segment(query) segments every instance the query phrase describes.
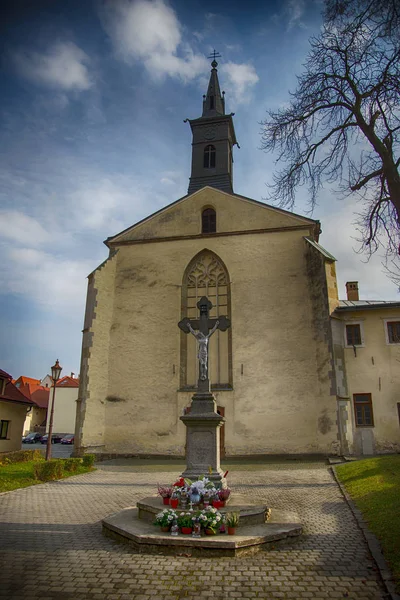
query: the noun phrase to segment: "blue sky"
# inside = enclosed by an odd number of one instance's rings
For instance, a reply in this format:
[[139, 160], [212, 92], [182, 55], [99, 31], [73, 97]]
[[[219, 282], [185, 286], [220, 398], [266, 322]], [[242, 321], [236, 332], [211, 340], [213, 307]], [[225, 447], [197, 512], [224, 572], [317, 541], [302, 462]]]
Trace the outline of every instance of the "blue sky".
[[[293, 90], [307, 54], [309, 36], [318, 34], [321, 23], [321, 0], [300, 0], [231, 2], [144, 0], [103, 2], [16, 0], [2, 4], [0, 131], [0, 271], [2, 284], [0, 288], [0, 367], [16, 376], [43, 377], [58, 357], [65, 373], [79, 372], [81, 336], [88, 274], [108, 256], [103, 240], [186, 194], [190, 172], [191, 144], [190, 126], [182, 120], [199, 117], [211, 65], [207, 57], [214, 47], [222, 54], [218, 67], [221, 87], [226, 92], [227, 112], [235, 112], [235, 126], [240, 149], [235, 149], [234, 191], [260, 201], [266, 198], [274, 167], [274, 157], [260, 151], [260, 124], [268, 109], [287, 104], [289, 88]], [[345, 298], [344, 281], [358, 279], [362, 298], [399, 300], [397, 289], [382, 272], [380, 256], [366, 264], [365, 257], [355, 253], [354, 213], [358, 210], [354, 201], [338, 199], [334, 189], [324, 188], [313, 217], [322, 220], [321, 244], [339, 260], [337, 265], [340, 296]], [[307, 191], [299, 190], [296, 212], [302, 214], [307, 210]]]

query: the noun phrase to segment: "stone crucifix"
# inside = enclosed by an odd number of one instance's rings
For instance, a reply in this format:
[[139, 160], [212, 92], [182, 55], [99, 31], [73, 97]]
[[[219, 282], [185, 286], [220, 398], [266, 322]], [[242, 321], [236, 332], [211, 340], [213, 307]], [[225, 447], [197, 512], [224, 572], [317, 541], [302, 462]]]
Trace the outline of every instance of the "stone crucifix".
[[178, 324], [179, 328], [186, 334], [191, 333], [196, 339], [198, 343], [199, 376], [198, 385], [198, 392], [208, 392], [210, 388], [208, 373], [208, 347], [210, 338], [216, 330], [226, 331], [230, 326], [230, 321], [226, 316], [221, 316], [216, 319], [209, 318], [209, 313], [213, 305], [204, 295], [197, 304], [200, 314], [198, 319], [191, 320], [187, 317], [181, 320]]

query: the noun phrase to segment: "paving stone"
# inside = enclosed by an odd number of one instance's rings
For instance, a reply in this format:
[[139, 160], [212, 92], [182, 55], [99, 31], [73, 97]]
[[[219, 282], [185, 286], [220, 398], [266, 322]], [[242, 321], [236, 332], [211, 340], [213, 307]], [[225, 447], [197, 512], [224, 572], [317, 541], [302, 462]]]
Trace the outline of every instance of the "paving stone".
[[266, 502], [269, 506], [298, 512], [304, 525], [304, 536], [292, 544], [276, 545], [255, 555], [236, 558], [202, 558], [150, 555], [143, 555], [102, 535], [100, 522], [102, 518], [154, 493], [157, 483], [169, 483], [178, 473], [132, 471], [128, 461], [101, 463], [96, 472], [19, 490], [0, 496], [0, 598], [15, 600], [31, 597], [43, 600], [134, 600], [181, 600], [248, 598], [321, 599], [342, 597], [346, 591], [350, 598], [360, 600], [384, 600], [385, 594], [373, 562], [356, 523], [326, 465], [322, 463], [266, 464], [262, 470], [247, 471], [240, 464], [230, 471], [229, 484], [241, 495], [246, 495], [254, 502]]

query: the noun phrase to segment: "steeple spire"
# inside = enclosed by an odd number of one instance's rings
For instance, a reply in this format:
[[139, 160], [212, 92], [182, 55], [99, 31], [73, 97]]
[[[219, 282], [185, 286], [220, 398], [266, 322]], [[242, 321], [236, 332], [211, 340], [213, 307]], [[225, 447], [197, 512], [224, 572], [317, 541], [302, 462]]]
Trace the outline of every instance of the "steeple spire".
[[221, 94], [218, 77], [217, 68], [218, 64], [215, 58], [221, 56], [214, 50], [213, 54], [208, 58], [214, 58], [211, 64], [212, 68], [208, 88], [206, 96], [203, 96], [203, 110], [202, 117], [213, 117], [225, 115], [225, 105], [224, 92]]
[[192, 151], [192, 166], [188, 192], [190, 194], [206, 186], [210, 186], [232, 194], [233, 190], [232, 176], [233, 166], [233, 146], [237, 144], [232, 117], [234, 113], [226, 115], [224, 93], [220, 91], [217, 69], [218, 64], [216, 60], [220, 55], [214, 50], [212, 55], [211, 72], [207, 93], [203, 98], [203, 109], [201, 117], [192, 120], [188, 119], [193, 134]]

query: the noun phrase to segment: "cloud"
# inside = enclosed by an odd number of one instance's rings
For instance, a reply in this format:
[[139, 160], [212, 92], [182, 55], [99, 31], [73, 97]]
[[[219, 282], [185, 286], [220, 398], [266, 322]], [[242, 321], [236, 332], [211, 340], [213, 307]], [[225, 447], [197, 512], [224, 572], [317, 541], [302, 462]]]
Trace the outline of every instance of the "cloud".
[[90, 60], [86, 53], [72, 42], [58, 42], [52, 46], [45, 53], [33, 52], [25, 50], [19, 50], [12, 55], [12, 60], [16, 68], [20, 75], [37, 84], [41, 84], [66, 91], [70, 91], [74, 90], [81, 91], [88, 90], [94, 83], [87, 67], [90, 63]]
[[128, 63], [141, 60], [150, 74], [156, 79], [166, 76], [180, 78], [185, 81], [194, 79], [207, 68], [207, 62], [204, 56], [193, 51], [191, 47], [182, 41], [182, 27], [173, 9], [161, 0], [117, 0], [105, 7], [101, 12], [100, 17], [104, 28], [110, 37], [117, 53]]
[[228, 79], [227, 91], [233, 95], [234, 100], [238, 103], [248, 103], [250, 99], [249, 89], [259, 81], [259, 78], [254, 67], [249, 64], [239, 64], [231, 62], [225, 63], [223, 69]]
[[0, 211], [0, 222], [1, 222], [7, 225], [1, 228], [0, 229], [0, 237], [5, 238], [17, 243], [35, 247], [51, 242], [52, 236], [37, 220], [19, 211]]
[[301, 20], [305, 10], [305, 5], [304, 0], [289, 0], [285, 10], [286, 15], [288, 18], [287, 30], [290, 30], [296, 26], [304, 27], [304, 23]]
[[38, 304], [56, 313], [74, 313], [83, 311], [86, 287], [86, 278], [93, 266], [93, 262], [80, 259], [74, 260], [64, 259], [36, 249], [28, 248], [10, 248], [7, 253], [7, 258], [9, 265], [7, 269], [6, 278], [2, 278], [4, 282], [0, 293], [9, 293], [27, 296]]

